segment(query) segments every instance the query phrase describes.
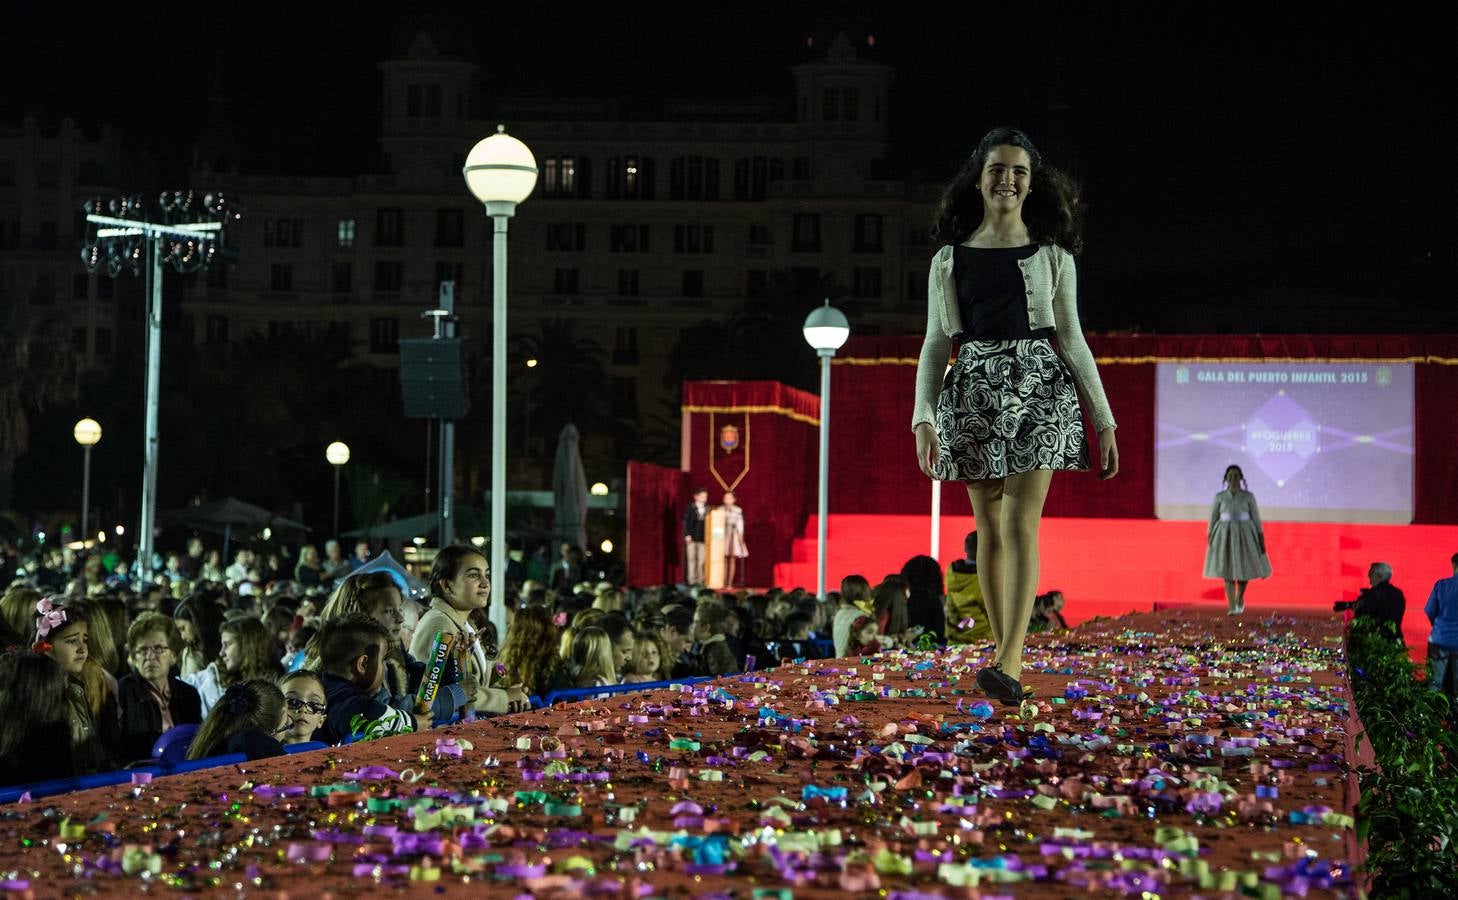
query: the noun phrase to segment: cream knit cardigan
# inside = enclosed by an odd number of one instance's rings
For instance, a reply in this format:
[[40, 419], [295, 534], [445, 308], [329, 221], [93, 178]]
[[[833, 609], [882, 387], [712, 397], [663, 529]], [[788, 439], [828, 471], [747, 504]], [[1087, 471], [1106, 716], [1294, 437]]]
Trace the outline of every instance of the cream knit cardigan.
[[[1030, 329], [1055, 328], [1057, 353], [1072, 372], [1079, 394], [1092, 418], [1096, 432], [1116, 426], [1094, 360], [1079, 324], [1076, 297], [1076, 268], [1072, 255], [1056, 245], [1042, 245], [1031, 258], [1019, 261], [1027, 297], [1028, 322]], [[953, 337], [963, 330], [953, 276], [953, 246], [947, 245], [934, 255], [929, 271], [927, 329], [918, 364], [912, 426], [935, 422], [935, 406], [941, 389]]]

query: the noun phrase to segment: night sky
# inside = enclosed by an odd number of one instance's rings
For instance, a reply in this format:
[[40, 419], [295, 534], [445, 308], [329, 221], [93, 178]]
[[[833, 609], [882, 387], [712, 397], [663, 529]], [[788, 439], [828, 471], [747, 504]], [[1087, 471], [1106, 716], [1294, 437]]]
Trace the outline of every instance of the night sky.
[[[1029, 129], [1050, 159], [1081, 176], [1089, 205], [1087, 260], [1105, 293], [1156, 304], [1178, 289], [1188, 297], [1282, 285], [1394, 297], [1429, 307], [1458, 329], [1453, 309], [1456, 188], [1451, 155], [1458, 96], [1451, 64], [1458, 17], [1450, 3], [1418, 15], [1390, 5], [1338, 13], [1334, 6], [1163, 4], [962, 4], [959, 13], [944, 4], [658, 3], [528, 6], [543, 12], [497, 24], [491, 4], [398, 4], [390, 14], [366, 19], [347, 6], [264, 21], [201, 4], [141, 18], [134, 7], [23, 2], [3, 64], [6, 81], [0, 120], [13, 122], [28, 109], [53, 118], [69, 113], [86, 127], [116, 121], [176, 182], [187, 146], [207, 121], [214, 68], [221, 65], [227, 115], [247, 171], [355, 173], [373, 160], [379, 101], [376, 65], [421, 22], [444, 22], [486, 68], [488, 95], [615, 96], [649, 109], [659, 98], [792, 97], [789, 66], [804, 58], [804, 36], [839, 20], [876, 33], [879, 57], [897, 69], [891, 122], [900, 172], [936, 181], [946, 178], [988, 127], [1009, 122]], [[1094, 313], [1093, 326], [1129, 323]]]

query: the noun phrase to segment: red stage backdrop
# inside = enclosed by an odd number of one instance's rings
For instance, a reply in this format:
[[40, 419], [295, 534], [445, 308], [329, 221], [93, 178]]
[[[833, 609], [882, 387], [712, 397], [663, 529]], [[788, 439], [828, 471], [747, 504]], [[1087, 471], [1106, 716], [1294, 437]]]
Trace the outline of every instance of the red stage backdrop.
[[[1047, 517], [1151, 519], [1154, 514], [1155, 363], [1164, 362], [1390, 361], [1415, 364], [1414, 523], [1458, 525], [1458, 335], [1089, 335], [1117, 421], [1122, 473], [1107, 483], [1090, 474], [1064, 474], [1054, 479], [1045, 511]], [[791, 560], [793, 540], [802, 533], [815, 504], [817, 397], [771, 382], [706, 382], [685, 384], [683, 468], [691, 482], [708, 486], [715, 503], [724, 486], [739, 480], [737, 492], [746, 511], [751, 559], [748, 574], [751, 584], [770, 585], [774, 560]], [[932, 487], [915, 465], [910, 415], [921, 336], [881, 337], [852, 337], [834, 360], [834, 391], [831, 412], [830, 511], [835, 514], [928, 515]], [[630, 507], [630, 548], [661, 541], [664, 520], [677, 520], [688, 500], [685, 492], [670, 513]], [[676, 559], [643, 566], [630, 559], [633, 584], [654, 584], [679, 579], [681, 570]], [[944, 516], [968, 516], [972, 512], [962, 485], [942, 485]], [[742, 450], [723, 451], [720, 434], [727, 424], [741, 430]]]
[[627, 504], [628, 530], [625, 553], [627, 560], [627, 579], [630, 584], [639, 585], [663, 584], [674, 580], [681, 554], [680, 517], [674, 513], [685, 492], [687, 477], [681, 470], [630, 460], [627, 475]]
[[725, 490], [732, 490], [745, 513], [747, 546], [750, 554], [745, 567], [746, 584], [768, 585], [773, 567], [797, 535], [814, 506], [819, 405], [819, 397], [775, 382], [686, 382], [682, 409], [685, 485], [673, 508], [674, 537], [679, 559], [670, 560], [669, 581], [683, 580], [681, 519], [690, 501], [689, 491], [696, 487], [708, 488], [711, 506], [718, 504]]
[[[1104, 483], [1091, 474], [1067, 474], [1054, 478], [1044, 513], [1049, 517], [1153, 518], [1154, 510], [1155, 362], [1230, 362], [1383, 361], [1415, 364], [1414, 523], [1458, 523], [1458, 440], [1453, 423], [1458, 422], [1458, 335], [1347, 336], [1343, 335], [1210, 336], [1206, 335], [1089, 335], [1089, 341], [1118, 424], [1120, 476]], [[834, 360], [831, 418], [831, 513], [927, 514], [930, 503], [930, 484], [916, 466], [910, 420], [920, 336], [852, 337]], [[943, 514], [971, 515], [970, 504], [960, 483], [943, 484]]]

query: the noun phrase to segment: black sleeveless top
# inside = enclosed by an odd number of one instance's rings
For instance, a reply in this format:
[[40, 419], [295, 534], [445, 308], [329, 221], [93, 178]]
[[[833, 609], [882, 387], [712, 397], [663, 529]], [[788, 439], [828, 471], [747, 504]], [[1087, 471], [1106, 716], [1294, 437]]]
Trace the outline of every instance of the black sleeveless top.
[[962, 341], [983, 341], [1052, 338], [1053, 328], [1031, 329], [1028, 323], [1027, 289], [1018, 263], [1035, 255], [1039, 248], [1034, 244], [1012, 248], [979, 248], [954, 246], [953, 273], [963, 330], [957, 337]]

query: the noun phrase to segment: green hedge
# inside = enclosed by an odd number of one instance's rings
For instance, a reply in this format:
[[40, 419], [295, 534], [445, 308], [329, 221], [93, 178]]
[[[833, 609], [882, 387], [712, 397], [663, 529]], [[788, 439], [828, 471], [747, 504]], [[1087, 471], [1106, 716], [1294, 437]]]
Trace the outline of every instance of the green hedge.
[[1374, 897], [1458, 897], [1458, 781], [1458, 734], [1449, 700], [1419, 681], [1406, 648], [1380, 626], [1365, 618], [1354, 620], [1349, 637], [1349, 661], [1353, 696], [1378, 768], [1358, 768], [1361, 796], [1357, 809], [1358, 837], [1368, 845], [1367, 871], [1371, 877]]

